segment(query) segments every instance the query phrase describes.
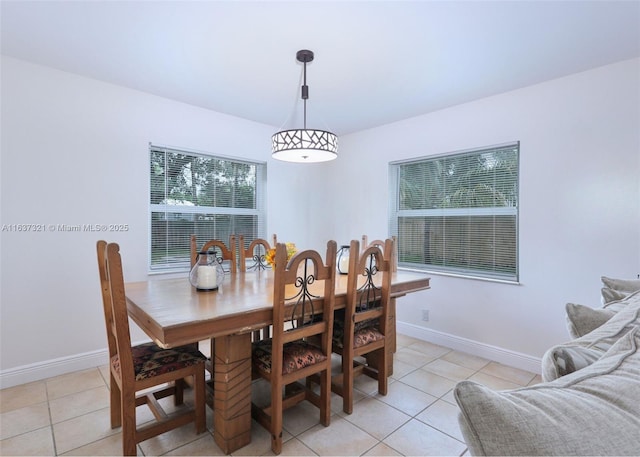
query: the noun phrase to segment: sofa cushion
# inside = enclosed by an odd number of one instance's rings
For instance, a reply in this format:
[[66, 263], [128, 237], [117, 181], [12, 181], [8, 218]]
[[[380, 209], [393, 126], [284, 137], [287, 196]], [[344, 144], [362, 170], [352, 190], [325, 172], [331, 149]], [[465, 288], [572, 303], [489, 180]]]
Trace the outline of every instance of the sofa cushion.
[[622, 299], [634, 292], [640, 290], [640, 279], [632, 280], [619, 279], [602, 276], [601, 280], [604, 286], [602, 289], [602, 300], [605, 304]]
[[621, 311], [617, 313], [602, 325], [583, 336], [566, 343], [552, 347], [542, 356], [542, 379], [546, 382], [550, 381], [584, 367], [598, 359], [622, 336], [634, 328], [640, 326], [640, 294], [635, 294], [627, 298], [628, 302]]
[[625, 308], [631, 303], [636, 302], [634, 301], [640, 300], [640, 290], [626, 295], [624, 298], [606, 303], [602, 308], [608, 310], [615, 312], [615, 313], [619, 312]]
[[609, 320], [616, 312], [606, 309], [594, 309], [590, 307], [578, 304], [566, 303], [567, 324], [568, 330], [572, 338], [578, 338], [585, 335], [590, 332], [599, 327]]
[[596, 362], [585, 368], [551, 382], [514, 390], [497, 392], [471, 381], [458, 382], [454, 390], [454, 396], [460, 408], [459, 423], [471, 455], [640, 455], [640, 441], [638, 433], [640, 425], [640, 330], [636, 327], [621, 338]]
[[601, 290], [601, 295], [603, 306], [614, 301], [620, 300], [626, 297], [625, 293], [614, 290], [604, 286]]

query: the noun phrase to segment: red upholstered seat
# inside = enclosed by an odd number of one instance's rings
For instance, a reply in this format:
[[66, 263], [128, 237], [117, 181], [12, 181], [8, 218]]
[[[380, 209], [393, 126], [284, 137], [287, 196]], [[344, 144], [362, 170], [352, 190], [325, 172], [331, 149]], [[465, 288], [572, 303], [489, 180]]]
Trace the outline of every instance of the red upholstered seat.
[[[193, 346], [188, 346], [169, 349], [163, 349], [153, 343], [146, 343], [131, 348], [133, 357], [135, 380], [142, 380], [178, 370], [195, 364], [204, 362], [207, 358], [202, 354]], [[112, 368], [120, 374], [120, 362], [119, 357], [116, 353], [111, 359]]]
[[[285, 344], [283, 350], [283, 359], [282, 374], [288, 374], [300, 369], [323, 361], [327, 359], [320, 348], [306, 342], [300, 341]], [[267, 340], [262, 340], [254, 344], [253, 355], [253, 362], [255, 367], [266, 373], [271, 373], [272, 359], [272, 342], [270, 338]]]

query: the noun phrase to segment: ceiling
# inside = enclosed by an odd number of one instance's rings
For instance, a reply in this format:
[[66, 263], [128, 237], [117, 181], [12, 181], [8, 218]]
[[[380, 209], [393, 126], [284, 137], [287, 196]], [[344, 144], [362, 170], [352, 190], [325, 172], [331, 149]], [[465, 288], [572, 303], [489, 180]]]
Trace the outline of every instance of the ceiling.
[[2, 54], [281, 128], [301, 127], [300, 89], [302, 66], [294, 57], [299, 49], [311, 49], [316, 59], [306, 67], [310, 96], [308, 103], [308, 127], [332, 130], [339, 135], [362, 130], [607, 64], [640, 56], [640, 1], [514, 1], [230, 1], [20, 1], [2, 0], [0, 4]]

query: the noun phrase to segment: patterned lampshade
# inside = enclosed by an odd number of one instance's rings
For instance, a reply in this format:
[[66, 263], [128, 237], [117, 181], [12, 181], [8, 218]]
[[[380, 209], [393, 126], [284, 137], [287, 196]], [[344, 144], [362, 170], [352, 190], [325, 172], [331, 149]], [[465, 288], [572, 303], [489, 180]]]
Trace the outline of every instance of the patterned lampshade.
[[306, 163], [330, 161], [337, 157], [337, 136], [330, 132], [321, 130], [305, 129], [298, 129], [294, 130], [286, 130], [278, 132], [272, 136], [272, 157], [276, 159], [285, 161]]
[[272, 136], [272, 156], [274, 159], [291, 162], [308, 163], [329, 161], [337, 158], [337, 136], [329, 131], [310, 129], [306, 129], [306, 101], [308, 98], [308, 87], [306, 83], [306, 64], [312, 61], [314, 57], [313, 52], [308, 50], [299, 50], [296, 56], [298, 61], [304, 63], [304, 83], [301, 89], [301, 95], [304, 105], [304, 129], [283, 130], [276, 133]]

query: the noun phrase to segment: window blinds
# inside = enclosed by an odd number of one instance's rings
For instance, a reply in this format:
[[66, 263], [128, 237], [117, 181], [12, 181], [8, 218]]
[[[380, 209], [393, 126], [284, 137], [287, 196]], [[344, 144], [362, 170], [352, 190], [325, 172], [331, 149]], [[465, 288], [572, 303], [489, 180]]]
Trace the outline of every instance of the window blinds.
[[195, 233], [199, 245], [211, 239], [218, 239], [228, 245], [230, 234], [243, 235], [247, 244], [256, 238], [264, 238], [266, 233], [265, 208], [266, 164], [206, 155], [150, 145], [150, 247], [149, 266], [151, 271], [189, 270], [190, 236]]
[[397, 236], [399, 265], [405, 267], [511, 281], [518, 281], [518, 199], [519, 143], [504, 145], [390, 164], [390, 234]]

